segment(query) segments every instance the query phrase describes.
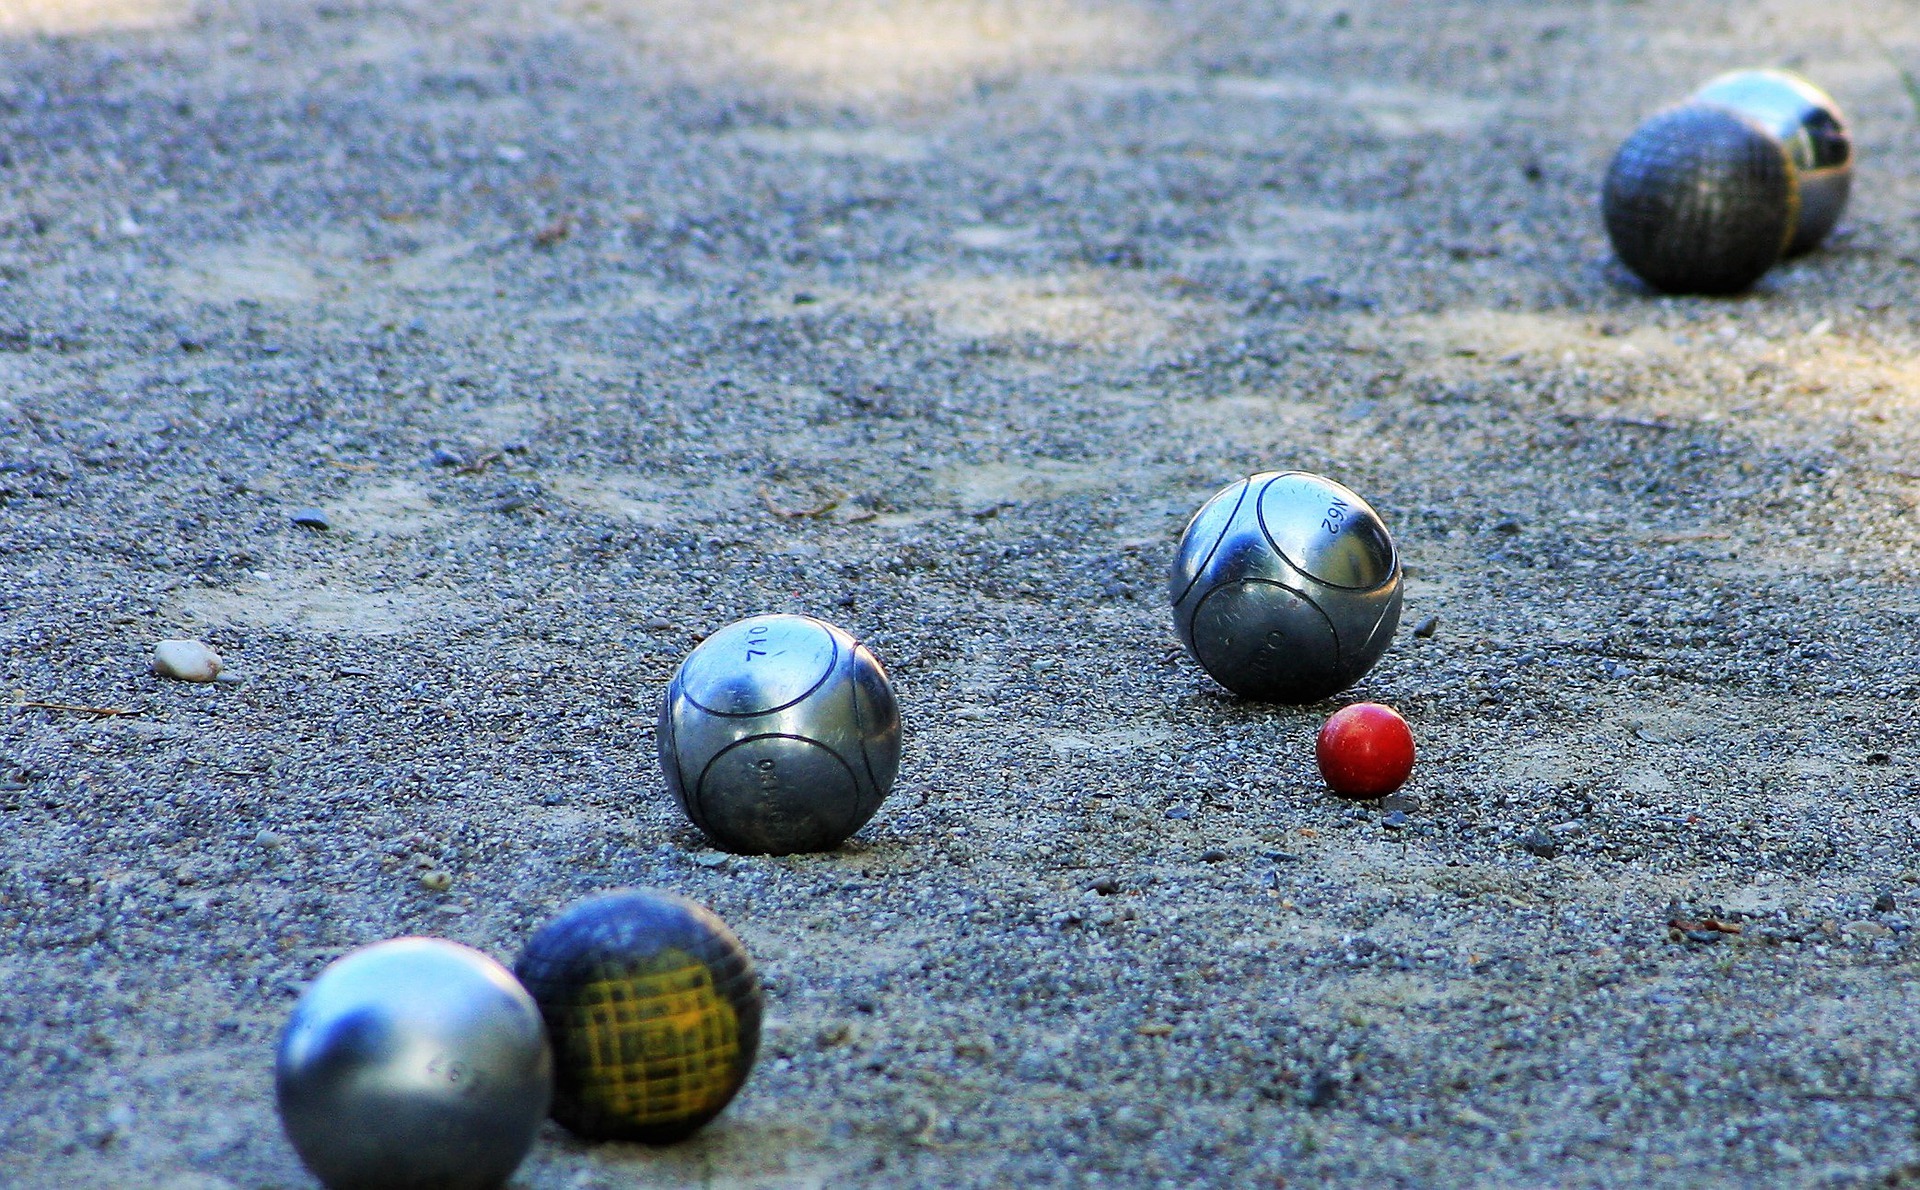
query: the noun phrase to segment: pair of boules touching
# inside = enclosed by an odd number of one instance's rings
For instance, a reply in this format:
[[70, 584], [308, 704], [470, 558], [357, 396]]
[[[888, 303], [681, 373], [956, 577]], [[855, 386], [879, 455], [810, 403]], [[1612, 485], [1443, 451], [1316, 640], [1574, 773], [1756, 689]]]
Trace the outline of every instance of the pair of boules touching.
[[1720, 295], [1744, 291], [1783, 258], [1812, 251], [1837, 224], [1850, 193], [1854, 166], [1853, 140], [1843, 113], [1831, 97], [1805, 78], [1784, 70], [1747, 70], [1721, 75], [1682, 103], [1651, 116], [1621, 145], [1608, 170], [1602, 192], [1602, 216], [1620, 261], [1649, 285], [1663, 292]]
[[684, 898], [654, 890], [620, 889], [581, 899], [533, 932], [511, 971], [479, 950], [441, 939], [409, 936], [363, 947], [329, 964], [303, 992], [283, 1031], [276, 1061], [276, 1093], [283, 1125], [303, 1163], [329, 1190], [489, 1190], [504, 1184], [523, 1160], [548, 1114], [583, 1139], [670, 1143], [690, 1135], [720, 1112], [742, 1087], [757, 1053], [764, 999], [753, 964], [735, 934], [713, 913]]

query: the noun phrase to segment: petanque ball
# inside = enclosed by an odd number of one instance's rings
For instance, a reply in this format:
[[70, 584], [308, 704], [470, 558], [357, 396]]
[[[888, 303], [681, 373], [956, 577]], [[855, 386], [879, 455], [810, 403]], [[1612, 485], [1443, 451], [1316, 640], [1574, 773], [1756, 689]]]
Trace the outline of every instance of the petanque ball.
[[900, 759], [900, 715], [891, 684], [878, 659], [845, 631], [819, 620], [799, 615], [761, 615], [730, 624], [705, 639], [685, 658], [669, 684], [659, 715], [655, 742], [668, 789], [692, 822], [719, 847], [745, 854], [780, 854], [832, 850], [872, 818], [893, 785]]
[[1782, 143], [1756, 119], [1724, 106], [1695, 101], [1653, 115], [1622, 144], [1608, 170], [1602, 193], [1603, 220], [1620, 260], [1651, 287], [1668, 293], [1729, 294], [1746, 289], [1781, 258], [1796, 228], [1800, 199], [1795, 170]]
[[1393, 637], [1403, 601], [1400, 559], [1384, 523], [1363, 498], [1341, 484], [1309, 472], [1264, 472], [1230, 485], [1207, 502], [1188, 523], [1170, 568], [1169, 589], [1176, 630], [1188, 653], [1222, 686], [1247, 698], [1294, 704], [1312, 703], [1352, 686], [1381, 657]]
[[688, 1136], [721, 1112], [743, 1085], [757, 1054], [763, 1010], [762, 992], [752, 962], [738, 939], [716, 915], [688, 899], [656, 890], [622, 889], [591, 896], [569, 906], [534, 932], [514, 968], [538, 1004], [553, 1048], [555, 1069], [554, 1119], [583, 1138], [667, 1144]]
[[1729, 108], [1757, 122], [1783, 145], [1797, 178], [1798, 213], [1786, 254], [1795, 255], [1816, 248], [1838, 222], [1849, 197], [1854, 169], [1854, 150], [1850, 131], [1842, 110], [1829, 95], [1807, 79], [1787, 70], [1754, 69], [1731, 72], [1713, 79], [1693, 95], [1693, 101]]
[[324, 969], [299, 998], [281, 1036], [276, 1063], [276, 1094], [284, 1129], [305, 1166], [330, 1190], [490, 1190], [505, 1183], [527, 1152], [548, 1109], [553, 1086], [551, 1057], [539, 1010], [527, 992], [501, 964], [468, 947], [436, 939], [408, 936], [353, 950]]

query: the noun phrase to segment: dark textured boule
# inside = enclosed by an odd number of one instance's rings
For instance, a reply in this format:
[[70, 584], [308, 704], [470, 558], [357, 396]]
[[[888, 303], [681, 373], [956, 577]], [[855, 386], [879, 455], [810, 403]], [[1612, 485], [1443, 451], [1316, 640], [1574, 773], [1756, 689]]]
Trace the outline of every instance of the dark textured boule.
[[554, 1055], [553, 1118], [583, 1138], [665, 1144], [685, 1138], [719, 1114], [744, 1084], [758, 1051], [764, 1000], [754, 965], [738, 939], [716, 915], [688, 899], [655, 890], [621, 889], [584, 898], [538, 928], [515, 963], [515, 973], [540, 1007]]
[[1794, 171], [1782, 143], [1756, 121], [1725, 107], [1691, 102], [1659, 113], [1644, 122], [1619, 149], [1607, 174], [1603, 192], [1603, 213], [1608, 233], [1622, 262], [1652, 287], [1670, 293], [1729, 294], [1746, 289], [1781, 258], [1796, 223], [1798, 203]]
[[1796, 172], [1800, 204], [1796, 225], [1787, 253], [1792, 256], [1816, 248], [1838, 222], [1849, 197], [1854, 166], [1853, 142], [1844, 114], [1832, 97], [1807, 79], [1786, 70], [1754, 69], [1732, 72], [1713, 79], [1693, 95], [1693, 101], [1726, 107], [1758, 122], [1783, 144]]

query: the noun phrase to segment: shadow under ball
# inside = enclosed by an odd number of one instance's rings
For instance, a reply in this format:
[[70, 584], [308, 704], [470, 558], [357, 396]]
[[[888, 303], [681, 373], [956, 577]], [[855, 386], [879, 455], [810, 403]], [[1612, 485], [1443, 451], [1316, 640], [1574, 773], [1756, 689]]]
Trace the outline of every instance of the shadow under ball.
[[1234, 483], [1210, 499], [1188, 523], [1170, 568], [1169, 589], [1176, 630], [1188, 653], [1221, 685], [1245, 698], [1293, 704], [1316, 702], [1351, 686], [1375, 664], [1389, 646], [1399, 619], [1403, 597], [1401, 561], [1382, 520], [1362, 498], [1338, 482], [1305, 472], [1265, 472]]
[[1782, 143], [1756, 120], [1723, 106], [1691, 101], [1648, 118], [1620, 147], [1607, 173], [1602, 198], [1604, 222], [1619, 259], [1653, 288], [1672, 293], [1729, 294], [1745, 290], [1780, 259], [1796, 226], [1799, 203], [1795, 172]]
[[892, 787], [900, 761], [900, 715], [891, 684], [877, 657], [843, 630], [811, 617], [763, 614], [728, 625], [701, 642], [679, 666], [664, 697], [655, 738], [667, 787], [693, 823], [719, 847], [743, 854], [783, 854], [832, 850], [871, 819]]
[[505, 1183], [524, 1157], [546, 1115], [552, 1091], [552, 1063], [541, 1015], [532, 998], [505, 968], [479, 951], [438, 939], [411, 937], [382, 942], [353, 951], [326, 967], [299, 998], [279, 1042], [275, 1080], [279, 1111], [287, 1134], [306, 1167], [331, 1190], [490, 1190]]
[[1692, 100], [1731, 109], [1759, 123], [1784, 146], [1798, 181], [1799, 209], [1787, 255], [1797, 255], [1817, 247], [1837, 223], [1849, 198], [1854, 166], [1853, 141], [1845, 117], [1833, 99], [1807, 79], [1785, 70], [1759, 69], [1733, 72], [1714, 78], [1693, 95]]
[[555, 1087], [552, 1114], [564, 1127], [588, 1139], [668, 1144], [690, 1135], [717, 1115], [743, 1086], [757, 1054], [763, 1011], [762, 991], [753, 964], [739, 940], [717, 916], [689, 899], [653, 890], [623, 888], [576, 901], [536, 931], [515, 963], [515, 971], [540, 1006], [554, 1053]]

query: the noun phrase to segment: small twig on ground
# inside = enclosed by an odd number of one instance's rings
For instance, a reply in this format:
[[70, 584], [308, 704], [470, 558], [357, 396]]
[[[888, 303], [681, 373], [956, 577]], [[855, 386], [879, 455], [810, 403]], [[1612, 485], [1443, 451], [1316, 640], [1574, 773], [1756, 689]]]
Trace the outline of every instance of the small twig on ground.
[[358, 472], [371, 472], [377, 470], [379, 465], [375, 463], [351, 463], [336, 459], [330, 459], [326, 461], [336, 467], [346, 470]]
[[15, 707], [40, 709], [105, 716], [130, 716], [144, 713], [139, 708], [116, 708], [81, 705], [44, 701], [19, 699], [9, 704]]
[[1669, 928], [1685, 932], [1694, 931], [1706, 931], [1724, 934], [1741, 934], [1744, 928], [1740, 923], [1724, 921], [1710, 917], [1694, 920], [1674, 916], [1669, 922]]
[[822, 503], [812, 508], [802, 509], [784, 508], [776, 503], [770, 491], [764, 487], [760, 487], [758, 494], [772, 514], [783, 519], [806, 519], [817, 518], [831, 512], [840, 505], [843, 496], [839, 494], [832, 495]]
[[1573, 414], [1563, 414], [1560, 419], [1566, 424], [1575, 424], [1583, 422], [1622, 426], [1670, 432], [1685, 428], [1673, 423], [1625, 415]]

